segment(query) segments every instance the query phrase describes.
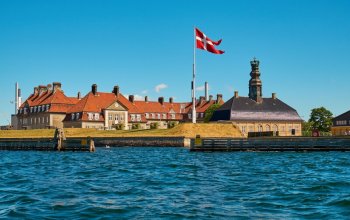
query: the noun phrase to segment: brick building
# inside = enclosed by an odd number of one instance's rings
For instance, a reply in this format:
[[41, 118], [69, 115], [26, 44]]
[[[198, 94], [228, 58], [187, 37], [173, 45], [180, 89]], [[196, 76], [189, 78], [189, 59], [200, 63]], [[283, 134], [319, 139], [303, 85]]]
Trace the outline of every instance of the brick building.
[[332, 123], [331, 131], [333, 136], [350, 135], [350, 111], [348, 111], [332, 119], [333, 125]]
[[46, 86], [40, 85], [37, 87], [35, 87], [33, 92], [19, 108], [16, 116], [17, 118], [17, 123], [13, 125], [14, 129], [37, 129], [59, 127], [63, 127], [63, 120], [66, 116], [68, 109], [73, 106], [79, 101], [78, 97], [67, 97], [61, 88], [61, 83], [55, 82], [52, 85], [50, 84]]
[[252, 69], [250, 74], [251, 78], [249, 82], [249, 93], [248, 97], [239, 96], [237, 90], [234, 95], [234, 96], [213, 113], [212, 121], [230, 121], [237, 125], [237, 126], [245, 136], [249, 132], [278, 131], [280, 136], [301, 136], [302, 120], [295, 109], [294, 109], [282, 101], [278, 99], [274, 92], [271, 97], [265, 99], [262, 95], [262, 81], [260, 80], [259, 61], [255, 59], [251, 63], [251, 67]]

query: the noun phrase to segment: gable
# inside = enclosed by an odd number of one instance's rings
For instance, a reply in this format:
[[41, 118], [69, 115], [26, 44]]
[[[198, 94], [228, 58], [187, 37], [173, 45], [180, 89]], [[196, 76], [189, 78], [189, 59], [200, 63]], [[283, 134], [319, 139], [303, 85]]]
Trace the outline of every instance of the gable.
[[113, 110], [121, 111], [125, 111], [129, 110], [123, 105], [120, 103], [120, 102], [116, 101], [114, 102], [109, 106], [105, 109], [109, 110]]

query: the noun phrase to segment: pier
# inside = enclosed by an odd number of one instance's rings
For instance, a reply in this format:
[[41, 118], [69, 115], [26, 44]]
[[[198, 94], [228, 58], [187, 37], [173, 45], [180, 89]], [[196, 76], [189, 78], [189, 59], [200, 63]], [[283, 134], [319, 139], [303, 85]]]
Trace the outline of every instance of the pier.
[[94, 140], [91, 138], [66, 138], [64, 134], [63, 129], [56, 129], [54, 138], [0, 138], [0, 150], [25, 150], [48, 151], [82, 151], [95, 152], [95, 147]]
[[190, 151], [209, 151], [207, 152], [219, 151], [223, 152], [228, 151], [278, 151], [282, 152], [286, 151], [303, 152], [330, 151], [350, 151], [350, 138], [346, 137], [277, 137], [245, 138], [204, 138], [196, 137], [195, 139], [191, 139], [191, 144]]

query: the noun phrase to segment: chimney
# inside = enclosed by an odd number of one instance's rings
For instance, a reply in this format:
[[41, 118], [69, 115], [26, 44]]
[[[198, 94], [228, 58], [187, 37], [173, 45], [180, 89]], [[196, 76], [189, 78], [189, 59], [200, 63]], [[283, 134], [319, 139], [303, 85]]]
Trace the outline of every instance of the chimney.
[[217, 94], [217, 97], [216, 104], [219, 104], [222, 99], [222, 94]]
[[92, 86], [92, 90], [91, 90], [94, 96], [95, 95], [96, 97], [97, 93], [97, 84], [93, 84]]
[[173, 101], [173, 97], [170, 97], [169, 99], [169, 103], [171, 103], [172, 105]]
[[52, 86], [53, 85], [49, 84], [45, 87], [47, 87], [47, 90], [51, 91], [52, 90]]
[[199, 99], [199, 104], [203, 104], [205, 102], [206, 98], [204, 96], [200, 96]]
[[115, 87], [114, 85], [113, 92], [115, 95], [115, 96], [119, 96], [119, 86], [116, 85]]
[[134, 95], [129, 95], [129, 101], [133, 103], [134, 103]]
[[32, 93], [37, 94], [38, 94], [38, 90], [39, 92], [38, 87], [34, 87], [34, 92]]
[[164, 103], [164, 97], [159, 97], [158, 100], [158, 101], [162, 106]]
[[145, 102], [148, 102], [148, 96], [145, 96], [144, 99]]
[[54, 82], [52, 83], [53, 87], [53, 90], [54, 92], [58, 90], [61, 90], [61, 83], [59, 82]]
[[47, 91], [47, 87], [43, 85], [39, 85], [39, 95], [40, 95], [45, 92]]
[[212, 95], [209, 95], [209, 101], [212, 101], [213, 97]]
[[205, 82], [205, 100], [208, 100], [208, 93], [209, 87], [208, 86], [208, 82]]
[[238, 91], [234, 91], [234, 98], [239, 98]]
[[277, 97], [276, 93], [272, 93], [272, 99], [277, 99]]
[[80, 101], [81, 97], [81, 93], [79, 91], [77, 94], [77, 97]]

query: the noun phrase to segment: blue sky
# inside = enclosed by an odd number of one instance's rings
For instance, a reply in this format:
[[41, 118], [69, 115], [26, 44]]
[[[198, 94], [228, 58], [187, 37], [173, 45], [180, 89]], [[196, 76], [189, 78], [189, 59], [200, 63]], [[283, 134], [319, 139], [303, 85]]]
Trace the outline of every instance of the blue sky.
[[[215, 55], [197, 49], [197, 85], [201, 86], [208, 80], [211, 94], [221, 93], [226, 101], [233, 96], [234, 90], [238, 90], [240, 95], [247, 96], [250, 67], [250, 61], [254, 56], [260, 60], [261, 78], [263, 82], [263, 95], [269, 98], [274, 91], [280, 99], [297, 109], [301, 117], [307, 121], [312, 108], [324, 106], [337, 115], [350, 109], [348, 98], [350, 36], [350, 1], [313, 1], [309, 0], [241, 1], [194, 1], [158, 1], [154, 0], [142, 1], [32, 1], [0, 0], [0, 90], [0, 124], [7, 124], [14, 107], [10, 102], [14, 97], [14, 83], [19, 82], [24, 98], [28, 97], [34, 86], [60, 81], [67, 96], [75, 96], [79, 90], [84, 94], [90, 91], [91, 84], [96, 83], [99, 91], [111, 91], [114, 85], [119, 85], [123, 94], [146, 95], [155, 100], [161, 95], [168, 99], [171, 95], [177, 101], [190, 101], [190, 84], [192, 73], [193, 47], [193, 26], [198, 27], [213, 40], [224, 39], [218, 48], [227, 51], [222, 55]], [[197, 91], [198, 95], [205, 92]]]

